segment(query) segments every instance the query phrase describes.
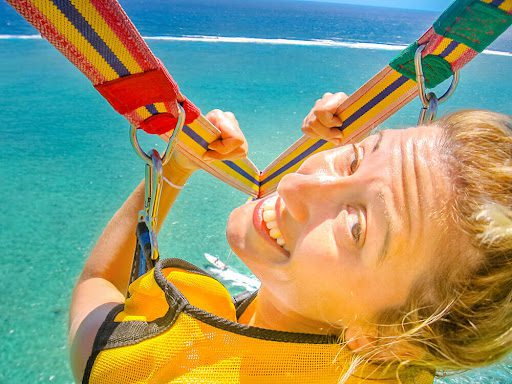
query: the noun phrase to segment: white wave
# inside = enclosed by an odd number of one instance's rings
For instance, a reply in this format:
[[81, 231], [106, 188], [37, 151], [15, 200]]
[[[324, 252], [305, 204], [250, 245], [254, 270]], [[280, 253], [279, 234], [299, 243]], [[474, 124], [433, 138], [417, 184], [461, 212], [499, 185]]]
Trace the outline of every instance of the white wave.
[[42, 39], [41, 35], [36, 34], [32, 35], [18, 35], [4, 34], [0, 34], [0, 39], [6, 40], [9, 39], [24, 39], [22, 40], [31, 39]]
[[[339, 41], [326, 39], [301, 40], [276, 38], [277, 39], [267, 38], [231, 37], [200, 35], [186, 35], [181, 37], [167, 36], [143, 36], [145, 40], [175, 41], [196, 42], [229, 43], [263, 44], [276, 45], [314, 46], [319, 46], [342, 47], [356, 49], [368, 49], [394, 51], [400, 51], [407, 47], [407, 45], [397, 44], [358, 42]], [[490, 55], [495, 55], [512, 57], [512, 52], [489, 50], [484, 50], [482, 53]]]
[[211, 36], [206, 36], [187, 35], [182, 37], [166, 36], [142, 36], [146, 40], [175, 41], [200, 42], [229, 43], [264, 44], [275, 45], [318, 46], [324, 46], [343, 47], [361, 49], [399, 50], [405, 49], [406, 45], [398, 45], [378, 43], [352, 42], [345, 42], [341, 41], [316, 39], [310, 40], [302, 40], [275, 38], [276, 39], [268, 38], [231, 37]]
[[[144, 39], [150, 41], [172, 41], [195, 42], [220, 43], [258, 44], [277, 45], [302, 46], [317, 46], [340, 47], [355, 49], [368, 49], [392, 51], [400, 51], [407, 47], [407, 45], [376, 43], [338, 41], [326, 39], [299, 40], [278, 38], [274, 39], [270, 38], [229, 37], [201, 35], [186, 35], [181, 37], [169, 36], [143, 36]], [[41, 39], [41, 35], [22, 35], [0, 34], [0, 39]], [[482, 54], [510, 57], [512, 57], [512, 52], [491, 50], [484, 50]]]
[[491, 50], [486, 50], [488, 49], [482, 51], [483, 54], [492, 55], [503, 56], [512, 57], [512, 52], [499, 51]]

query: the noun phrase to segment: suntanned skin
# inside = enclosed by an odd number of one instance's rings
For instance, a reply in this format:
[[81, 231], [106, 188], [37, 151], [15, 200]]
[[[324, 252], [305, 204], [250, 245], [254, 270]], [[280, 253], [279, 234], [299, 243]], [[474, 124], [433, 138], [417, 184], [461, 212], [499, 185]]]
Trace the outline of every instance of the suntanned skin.
[[[135, 232], [139, 212], [144, 206], [144, 186], [142, 182], [128, 198], [107, 225], [86, 262], [73, 292], [69, 318], [69, 330], [68, 339], [70, 346], [70, 357], [72, 369], [77, 382], [81, 382], [87, 361], [91, 353], [95, 336], [101, 324], [111, 309], [125, 300], [136, 239]], [[209, 145], [209, 149], [203, 157], [206, 161], [220, 159], [231, 160], [245, 156], [247, 152], [247, 143], [232, 113], [215, 110], [205, 116], [220, 129], [220, 137]], [[187, 180], [199, 167], [178, 152], [175, 152], [168, 164], [164, 167], [163, 173], [174, 185], [184, 185]], [[161, 226], [180, 191], [164, 184], [158, 214], [158, 230]]]
[[[282, 248], [261, 229], [265, 224], [260, 219], [262, 202], [256, 200], [232, 211], [227, 228], [227, 238], [233, 250], [262, 282], [255, 313], [249, 324], [271, 329], [322, 334], [344, 331], [350, 348], [356, 350], [370, 342], [376, 330], [370, 324], [379, 310], [402, 304], [407, 297], [413, 282], [433, 264], [435, 255], [431, 252], [431, 241], [442, 237], [441, 229], [432, 224], [429, 215], [449, 198], [449, 184], [435, 149], [440, 132], [438, 127], [420, 127], [406, 130], [387, 131], [369, 137], [360, 143], [341, 147], [312, 156], [301, 166], [298, 172], [285, 176], [278, 185], [275, 207], [278, 225], [289, 251]], [[72, 365], [77, 380], [81, 379], [97, 330], [111, 308], [124, 301], [135, 241], [134, 235], [137, 213], [142, 208], [143, 188], [139, 186], [116, 214], [105, 230], [88, 260], [74, 292], [70, 316], [70, 336]], [[304, 120], [303, 131], [309, 135], [328, 139], [337, 144], [343, 135], [335, 127], [341, 124], [335, 113], [346, 94], [325, 94]], [[248, 149], [233, 114], [216, 111], [207, 116], [222, 132], [221, 138], [211, 146], [207, 157], [221, 159], [244, 155]], [[164, 171], [173, 184], [182, 185], [197, 168], [178, 153]], [[159, 214], [160, 225], [180, 191], [165, 188]]]

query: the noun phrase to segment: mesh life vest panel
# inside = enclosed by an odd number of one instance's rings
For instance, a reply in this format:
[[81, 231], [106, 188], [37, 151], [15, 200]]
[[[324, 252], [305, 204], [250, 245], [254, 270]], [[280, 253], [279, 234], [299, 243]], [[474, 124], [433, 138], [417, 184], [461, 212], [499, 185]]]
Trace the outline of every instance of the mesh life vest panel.
[[[193, 265], [178, 259], [167, 259], [159, 262], [155, 268], [131, 284], [128, 299], [110, 313], [98, 331], [83, 379], [84, 383], [104, 384], [117, 383], [219, 383], [281, 383], [337, 383], [348, 368], [352, 355], [336, 336], [297, 333], [269, 330], [237, 323], [237, 309], [227, 289], [218, 281]], [[377, 382], [396, 383], [396, 370], [384, 372], [370, 364], [362, 369], [356, 370], [347, 383]], [[431, 384], [434, 376], [430, 372], [410, 368], [399, 371], [402, 383]], [[244, 312], [244, 317], [253, 310], [252, 295], [239, 306]]]

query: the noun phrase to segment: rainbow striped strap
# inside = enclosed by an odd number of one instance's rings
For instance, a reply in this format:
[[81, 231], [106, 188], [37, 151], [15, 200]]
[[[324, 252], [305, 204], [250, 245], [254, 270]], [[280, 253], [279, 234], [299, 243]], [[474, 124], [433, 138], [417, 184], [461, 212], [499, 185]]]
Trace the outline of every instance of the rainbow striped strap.
[[[404, 76], [387, 66], [355, 92], [340, 106], [341, 113], [339, 117], [343, 122], [342, 128], [344, 144], [361, 140], [366, 135], [368, 131], [375, 127], [417, 96], [417, 89], [416, 82]], [[314, 139], [303, 136], [278, 157], [273, 163], [262, 172], [260, 190], [261, 197], [267, 195], [275, 190], [280, 180], [285, 174], [296, 171], [305, 159], [311, 155], [327, 149], [333, 148], [332, 144], [323, 140]]]
[[432, 88], [449, 78], [454, 72], [466, 64], [482, 51], [512, 24], [512, 0], [460, 0], [455, 2], [445, 11], [428, 31], [416, 42], [407, 47], [401, 54], [391, 61], [390, 66], [408, 78], [415, 80], [416, 76], [414, 65], [414, 55], [419, 45], [425, 45], [422, 55], [422, 65], [424, 69], [425, 82], [428, 88]]
[[220, 136], [220, 132], [202, 116], [195, 120], [199, 112], [190, 102], [181, 95], [175, 82], [160, 62], [153, 54], [117, 1], [113, 0], [6, 0], [84, 74], [117, 111], [123, 115], [132, 124], [151, 132], [162, 133], [162, 127], [166, 127], [163, 132], [174, 129], [177, 112], [176, 99], [181, 102], [185, 110], [188, 124], [180, 135], [180, 148], [195, 159], [202, 167], [223, 180], [249, 194], [256, 196], [259, 191], [259, 172], [249, 159], [233, 162], [229, 161], [206, 164], [200, 160], [208, 145]]
[[[148, 130], [156, 126], [157, 130], [171, 123], [176, 113], [175, 99], [187, 103], [169, 74], [150, 50], [116, 0], [6, 0], [49, 41], [89, 78], [96, 87], [129, 122], [137, 126], [146, 125]], [[361, 139], [371, 130], [417, 96], [413, 58], [416, 46], [426, 44], [423, 54], [423, 66], [427, 86], [432, 87], [445, 79], [472, 59], [511, 25], [512, 0], [457, 0], [418, 41], [407, 48], [387, 66], [346, 100], [340, 108], [345, 144]], [[201, 115], [185, 126], [179, 136], [179, 148], [207, 171], [231, 185], [252, 196], [264, 196], [274, 191], [280, 179], [286, 174], [297, 170], [304, 160], [312, 154], [331, 148], [331, 144], [325, 141], [302, 137], [276, 159], [261, 174], [249, 159], [206, 163], [200, 160], [210, 144], [220, 136], [219, 130]], [[120, 93], [109, 96], [100, 84], [124, 83], [139, 76], [149, 78], [157, 73], [161, 90], [147, 90], [149, 95], [133, 104], [133, 100], [122, 100], [119, 104], [112, 100]], [[171, 136], [167, 133], [160, 136], [167, 139]], [[125, 104], [130, 106], [123, 110]]]
[[[422, 63], [427, 87], [433, 87], [450, 77], [454, 72], [465, 65], [509, 27], [512, 22], [512, 0], [458, 0], [444, 12], [434, 24], [419, 40], [408, 47], [387, 66], [346, 100], [339, 109], [343, 111], [339, 116], [343, 122], [342, 129], [345, 143], [361, 140], [367, 133], [417, 96], [416, 75], [414, 65], [414, 54], [419, 45], [426, 45], [422, 54], [423, 58]], [[333, 147], [327, 141], [308, 138], [304, 136], [292, 145], [261, 173], [260, 196], [264, 196], [274, 191], [280, 179], [287, 173], [296, 171], [308, 156]]]

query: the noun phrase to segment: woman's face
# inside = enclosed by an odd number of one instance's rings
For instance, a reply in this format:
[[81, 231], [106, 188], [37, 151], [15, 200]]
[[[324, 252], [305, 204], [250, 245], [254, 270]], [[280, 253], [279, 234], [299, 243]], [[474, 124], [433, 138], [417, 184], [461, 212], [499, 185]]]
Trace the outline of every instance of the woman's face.
[[[340, 325], [356, 321], [371, 321], [374, 315], [384, 309], [402, 304], [406, 299], [415, 280], [432, 268], [435, 248], [445, 229], [431, 217], [442, 208], [450, 196], [450, 186], [435, 149], [440, 131], [439, 127], [421, 127], [403, 130], [389, 130], [370, 136], [358, 144], [345, 146], [317, 154], [306, 160], [297, 172], [283, 177], [275, 195], [243, 205], [232, 212], [227, 229], [228, 241], [235, 252], [262, 282], [262, 289], [271, 294], [274, 304], [303, 318]], [[275, 227], [271, 236], [267, 227]]]

